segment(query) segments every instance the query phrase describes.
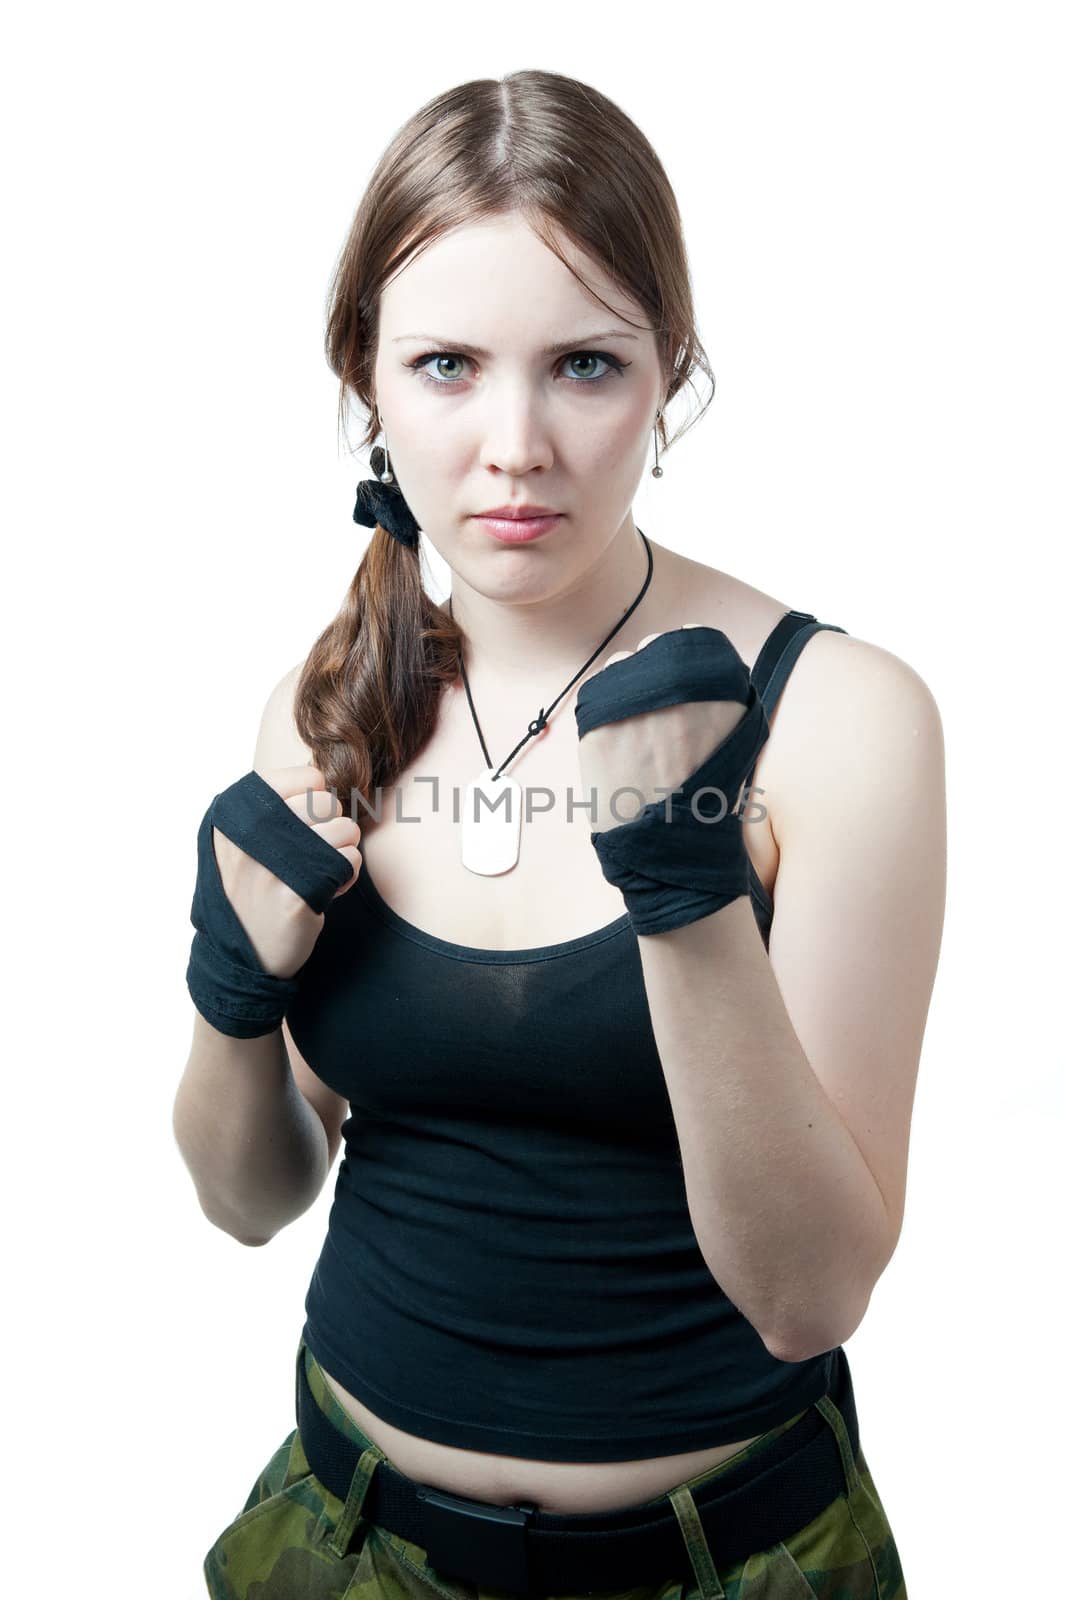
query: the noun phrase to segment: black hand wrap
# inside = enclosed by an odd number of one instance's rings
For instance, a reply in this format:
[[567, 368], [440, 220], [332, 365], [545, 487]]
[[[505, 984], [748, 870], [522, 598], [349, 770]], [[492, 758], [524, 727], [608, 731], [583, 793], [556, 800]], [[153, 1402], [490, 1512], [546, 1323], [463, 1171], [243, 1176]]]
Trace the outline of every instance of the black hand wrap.
[[[354, 876], [348, 859], [296, 814], [276, 790], [253, 770], [216, 796], [204, 815], [198, 834], [198, 872], [190, 916], [195, 930], [186, 979], [196, 1009], [220, 1032], [239, 1038], [259, 1037], [277, 1029], [298, 986], [296, 978], [281, 979], [265, 972], [223, 888], [214, 851], [212, 832], [214, 827], [294, 890], [313, 911], [324, 912], [338, 889]], [[334, 806], [332, 791], [326, 791], [330, 806]]]
[[732, 811], [769, 735], [768, 720], [748, 669], [724, 632], [702, 626], [669, 631], [618, 663], [613, 663], [582, 684], [574, 709], [580, 739], [596, 727], [671, 705], [706, 700], [734, 701], [747, 705], [746, 714], [701, 766], [669, 795], [646, 805], [637, 817], [591, 837], [606, 879], [621, 890], [636, 934], [664, 932], [701, 919], [748, 892], [748, 858], [740, 818]]

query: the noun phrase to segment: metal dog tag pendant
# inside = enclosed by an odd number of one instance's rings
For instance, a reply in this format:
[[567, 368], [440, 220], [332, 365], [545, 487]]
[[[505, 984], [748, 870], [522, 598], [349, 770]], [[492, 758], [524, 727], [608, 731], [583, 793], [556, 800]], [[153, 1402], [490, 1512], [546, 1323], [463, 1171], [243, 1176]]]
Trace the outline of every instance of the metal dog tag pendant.
[[464, 791], [461, 831], [461, 860], [468, 870], [483, 875], [498, 875], [511, 869], [518, 862], [521, 830], [522, 788], [516, 779], [503, 774], [493, 781], [493, 768], [486, 768]]

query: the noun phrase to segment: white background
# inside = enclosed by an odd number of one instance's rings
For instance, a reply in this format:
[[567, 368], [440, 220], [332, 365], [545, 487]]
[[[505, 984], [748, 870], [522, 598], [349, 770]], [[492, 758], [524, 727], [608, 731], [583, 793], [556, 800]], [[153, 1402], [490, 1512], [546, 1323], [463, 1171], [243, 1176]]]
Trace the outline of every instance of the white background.
[[719, 383], [711, 409], [637, 495], [635, 517], [651, 536], [899, 655], [933, 690], [946, 728], [950, 822], [947, 927], [917, 1088], [904, 1235], [849, 1350], [868, 1459], [894, 1527], [913, 1600], [1051, 1584], [1060, 1472], [1061, 981], [1059, 545], [1062, 537], [1061, 72], [1050, 4], [704, 4], [697, 8], [454, 5], [417, 14], [351, 5], [38, 6], [8, 25], [0, 100], [6, 160], [3, 274], [7, 933], [5, 1179], [10, 1557], [36, 1592], [199, 1598], [201, 1558], [293, 1423], [293, 1359], [337, 1169], [315, 1207], [261, 1250], [243, 1248], [203, 1219], [169, 1122], [194, 1015], [184, 983], [197, 827], [210, 797], [249, 768], [265, 696], [335, 613], [370, 533], [351, 522], [355, 483], [368, 472], [336, 443], [336, 385], [321, 352], [327, 278], [372, 165], [395, 129], [430, 96], [467, 79], [537, 66], [586, 79], [630, 113], [657, 149], [681, 202], [702, 335]]

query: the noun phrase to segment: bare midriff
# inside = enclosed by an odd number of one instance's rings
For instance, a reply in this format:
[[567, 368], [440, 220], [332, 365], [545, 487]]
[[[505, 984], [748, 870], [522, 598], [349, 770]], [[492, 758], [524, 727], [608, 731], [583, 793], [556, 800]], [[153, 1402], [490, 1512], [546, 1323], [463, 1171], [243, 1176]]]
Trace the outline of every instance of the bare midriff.
[[407, 1477], [441, 1490], [498, 1505], [529, 1503], [546, 1512], [558, 1514], [595, 1514], [634, 1505], [655, 1497], [737, 1453], [760, 1435], [695, 1451], [631, 1461], [556, 1462], [485, 1453], [446, 1445], [402, 1431], [376, 1415], [322, 1367], [323, 1375], [339, 1404], [396, 1468]]

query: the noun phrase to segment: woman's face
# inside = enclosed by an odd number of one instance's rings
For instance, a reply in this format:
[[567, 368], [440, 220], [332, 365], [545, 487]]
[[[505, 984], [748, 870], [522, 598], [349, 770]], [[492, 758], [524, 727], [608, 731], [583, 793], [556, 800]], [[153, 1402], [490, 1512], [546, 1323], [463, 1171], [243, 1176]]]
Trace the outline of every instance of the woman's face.
[[[519, 216], [509, 215], [467, 225], [434, 242], [388, 284], [382, 293], [375, 377], [378, 411], [386, 434], [391, 466], [418, 523], [450, 566], [482, 594], [531, 598], [556, 591], [594, 565], [625, 523], [646, 464], [656, 412], [664, 401], [665, 385], [655, 339], [642, 308], [620, 293], [597, 264], [566, 242], [571, 261], [604, 300], [624, 312], [624, 322], [596, 300]], [[549, 534], [521, 546], [500, 543], [475, 516], [498, 507], [533, 502], [564, 514]]]

